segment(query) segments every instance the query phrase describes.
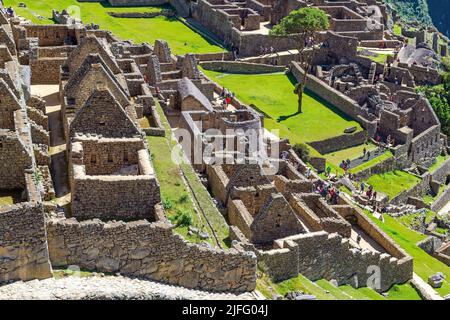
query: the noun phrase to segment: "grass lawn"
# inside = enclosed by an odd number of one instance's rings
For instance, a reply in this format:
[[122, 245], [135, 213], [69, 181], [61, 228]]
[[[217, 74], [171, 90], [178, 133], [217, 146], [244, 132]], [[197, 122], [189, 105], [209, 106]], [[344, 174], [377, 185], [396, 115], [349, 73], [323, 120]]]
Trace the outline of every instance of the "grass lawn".
[[365, 182], [372, 186], [378, 192], [388, 195], [390, 199], [392, 199], [403, 191], [409, 189], [415, 185], [421, 180], [417, 177], [409, 173], [403, 171], [395, 170], [397, 171], [388, 172], [383, 174], [379, 174], [373, 175]]
[[436, 158], [436, 161], [429, 169], [430, 172], [434, 172], [438, 167], [442, 165], [443, 162], [447, 160], [450, 156], [448, 155], [443, 156], [441, 155]]
[[371, 143], [367, 144], [364, 144], [350, 148], [345, 149], [334, 152], [327, 154], [324, 155], [328, 161], [334, 165], [339, 166], [342, 161], [342, 160], [346, 160], [348, 159], [353, 160], [357, 158], [362, 157], [363, 153], [363, 149], [366, 148], [367, 152], [368, 151], [376, 150], [377, 146]]
[[0, 206], [9, 206], [15, 203], [21, 202], [21, 191], [1, 191], [0, 189]]
[[[161, 137], [149, 136], [147, 139], [152, 157], [153, 164], [159, 181], [164, 206], [169, 219], [175, 224], [179, 221], [181, 215], [186, 214], [192, 218], [192, 226], [209, 233], [210, 237], [209, 242], [215, 244], [213, 232], [206, 221], [203, 215], [204, 214], [213, 228], [221, 247], [226, 248], [229, 229], [227, 223], [214, 204], [208, 192], [201, 183], [191, 165], [187, 164], [183, 164], [179, 165], [171, 160], [172, 150], [179, 147], [177, 143], [171, 139], [171, 133], [169, 124], [158, 102], [157, 104], [157, 111], [166, 130], [166, 137]], [[200, 242], [200, 239], [196, 235], [188, 236], [188, 226], [181, 226], [174, 229], [192, 242]], [[195, 212], [195, 208], [199, 211], [197, 215]]]
[[[103, 3], [93, 3], [79, 2], [75, 0], [70, 0], [26, 1], [27, 8], [21, 8], [17, 5], [24, 0], [3, 0], [5, 7], [11, 6], [15, 9], [16, 13], [39, 24], [45, 24], [54, 23], [52, 19], [52, 9], [61, 10], [73, 6], [79, 6], [81, 18], [84, 23], [89, 23], [93, 22], [100, 25], [101, 28], [111, 31], [118, 37], [127, 40], [131, 40], [137, 43], [141, 43], [146, 42], [152, 44], [157, 39], [163, 39], [167, 41], [174, 53], [178, 54], [191, 53], [198, 53], [221, 52], [225, 50], [207, 40], [200, 34], [192, 30], [177, 19], [164, 17], [146, 18], [115, 18], [108, 15], [107, 12], [148, 12], [161, 10], [161, 7], [145, 7], [123, 8], [115, 8]], [[41, 20], [37, 18], [37, 14], [45, 18]]]
[[374, 166], [379, 163], [384, 161], [392, 157], [393, 156], [391, 152], [389, 151], [388, 151], [379, 156], [356, 167], [349, 170], [351, 173], [355, 174], [369, 168]]
[[436, 201], [439, 196], [445, 191], [446, 187], [447, 186], [440, 186], [438, 193], [434, 196], [430, 194], [427, 194], [423, 196], [423, 199], [424, 203], [431, 205], [434, 201]]
[[429, 276], [438, 272], [442, 272], [446, 277], [442, 287], [437, 290], [440, 295], [443, 296], [450, 294], [450, 268], [443, 263], [428, 254], [417, 246], [416, 243], [426, 238], [426, 236], [410, 229], [394, 218], [384, 214], [384, 223], [374, 217], [366, 211], [367, 215], [371, 218], [373, 222], [377, 225], [401, 246], [407, 253], [413, 257], [414, 261], [414, 272], [427, 282]]
[[349, 127], [355, 126], [358, 131], [362, 130], [361, 126], [336, 108], [307, 92], [304, 96], [303, 113], [297, 115], [297, 97], [294, 93], [294, 78], [281, 73], [249, 75], [245, 74], [225, 74], [204, 69], [204, 73], [214, 81], [234, 92], [238, 99], [248, 105], [254, 105], [267, 116], [264, 120], [265, 126], [268, 130], [279, 129], [278, 137], [288, 137], [292, 144], [300, 142], [309, 142], [321, 140], [344, 134], [344, 130]]
[[[373, 55], [371, 54], [367, 54], [361, 53], [361, 55], [375, 62], [382, 63], [380, 64], [385, 64], [389, 56], [393, 56], [392, 54], [379, 52], [369, 50], [371, 49], [369, 48], [364, 48], [364, 49], [373, 53]], [[361, 49], [363, 48], [358, 48]]]
[[402, 26], [399, 24], [395, 24], [393, 28], [393, 31], [394, 35], [401, 36], [402, 34]]
[[407, 284], [398, 285], [394, 285], [388, 292], [388, 299], [391, 300], [422, 300], [422, 299], [419, 294], [415, 289], [410, 283], [405, 283]]
[[328, 281], [323, 279], [313, 282], [302, 275], [277, 283], [272, 282], [268, 276], [260, 271], [258, 271], [257, 290], [261, 292], [266, 298], [271, 299], [275, 294], [284, 295], [291, 291], [301, 291], [307, 294], [314, 295], [319, 300], [421, 300], [419, 295], [412, 286], [408, 283], [393, 286], [388, 292], [387, 298], [370, 288], [366, 287], [356, 289], [348, 285], [336, 287]]

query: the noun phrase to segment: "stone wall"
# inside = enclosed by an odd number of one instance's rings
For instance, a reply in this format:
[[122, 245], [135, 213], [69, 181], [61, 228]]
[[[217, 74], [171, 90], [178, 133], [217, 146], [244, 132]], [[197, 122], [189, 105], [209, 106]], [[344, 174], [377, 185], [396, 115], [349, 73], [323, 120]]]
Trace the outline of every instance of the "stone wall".
[[26, 185], [25, 176], [25, 170], [32, 167], [32, 158], [27, 149], [23, 141], [15, 134], [10, 132], [3, 134], [0, 129], [0, 189], [25, 189]]
[[126, 176], [88, 176], [84, 174], [79, 174], [81, 166], [74, 167], [75, 175], [72, 190], [72, 212], [73, 216], [85, 219], [95, 218], [108, 219], [130, 219], [147, 218], [154, 221], [154, 206], [161, 201], [160, 196], [159, 184], [155, 177], [150, 175]]
[[255, 74], [263, 73], [282, 72], [286, 69], [284, 66], [276, 66], [265, 64], [253, 63], [237, 61], [209, 61], [207, 62], [201, 62], [200, 64], [204, 69], [221, 72], [232, 73]]
[[31, 84], [58, 84], [60, 77], [60, 71], [61, 65], [65, 62], [66, 58], [41, 58], [43, 59], [30, 60], [31, 76]]
[[367, 131], [360, 131], [353, 134], [345, 134], [327, 139], [319, 141], [309, 142], [308, 144], [310, 145], [320, 153], [325, 154], [360, 145], [366, 142], [367, 138]]
[[279, 248], [270, 251], [260, 252], [258, 263], [263, 267], [274, 280], [283, 280], [295, 276], [299, 273], [313, 281], [325, 278], [326, 280], [336, 279], [340, 285], [349, 284], [355, 287], [363, 287], [372, 284], [367, 280], [373, 273], [372, 267], [377, 265], [380, 269], [380, 287], [377, 291], [382, 292], [387, 291], [393, 284], [403, 283], [412, 278], [413, 270], [413, 260], [409, 257], [398, 259], [393, 257], [388, 254], [357, 249], [351, 246], [348, 240], [336, 234], [331, 234], [321, 231], [303, 235], [299, 235], [283, 239], [278, 241]]
[[441, 183], [445, 183], [447, 178], [450, 173], [450, 158], [449, 158], [443, 162], [440, 166], [431, 173], [433, 181], [435, 181]]
[[450, 186], [446, 186], [445, 189], [437, 198], [431, 205], [430, 209], [434, 212], [439, 212], [444, 206], [450, 202]]
[[376, 164], [376, 165], [372, 166], [354, 174], [354, 179], [360, 181], [366, 180], [371, 176], [375, 174], [381, 174], [392, 171], [399, 168], [399, 165], [396, 160], [395, 157], [391, 156], [385, 160]]
[[399, 205], [406, 203], [409, 197], [420, 197], [424, 195], [429, 189], [430, 188], [431, 176], [428, 174], [424, 175], [426, 176], [422, 176], [421, 180], [415, 185], [409, 189], [405, 190], [404, 190], [399, 194], [390, 200], [391, 203]]
[[29, 203], [23, 203], [9, 207], [0, 207], [0, 282], [12, 280], [22, 280], [43, 279], [52, 277], [52, 272], [49, 260], [43, 209], [41, 205]]
[[50, 257], [53, 266], [77, 265], [84, 269], [106, 272], [119, 272], [124, 275], [140, 277], [189, 288], [217, 291], [243, 292], [255, 290], [256, 280], [256, 256], [250, 252], [241, 252], [234, 249], [227, 251], [211, 249], [187, 242], [177, 235], [173, 234], [170, 226], [163, 222], [151, 223], [144, 220], [126, 223], [122, 222], [116, 222], [104, 223], [97, 220], [87, 221], [80, 223], [72, 219], [68, 220], [50, 220], [47, 225]]

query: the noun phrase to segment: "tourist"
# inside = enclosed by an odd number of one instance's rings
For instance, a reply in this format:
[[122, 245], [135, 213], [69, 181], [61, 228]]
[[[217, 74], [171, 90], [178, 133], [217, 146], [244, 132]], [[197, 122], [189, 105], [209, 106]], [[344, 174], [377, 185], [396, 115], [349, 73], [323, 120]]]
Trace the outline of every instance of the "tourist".
[[363, 158], [364, 158], [366, 154], [366, 150], [367, 151], [365, 147], [363, 149]]
[[371, 155], [370, 151], [367, 151], [367, 160], [369, 160], [371, 156]]
[[363, 193], [364, 193], [365, 187], [365, 186], [364, 182], [361, 182], [360, 187], [360, 192]]
[[361, 240], [361, 235], [359, 234], [358, 233], [357, 238], [356, 240], [358, 245], [360, 244]]
[[306, 172], [306, 178], [309, 179], [311, 175], [311, 168], [308, 167], [307, 171]]
[[331, 169], [332, 170], [330, 166], [329, 165], [326, 169], [327, 176], [329, 177], [331, 173]]

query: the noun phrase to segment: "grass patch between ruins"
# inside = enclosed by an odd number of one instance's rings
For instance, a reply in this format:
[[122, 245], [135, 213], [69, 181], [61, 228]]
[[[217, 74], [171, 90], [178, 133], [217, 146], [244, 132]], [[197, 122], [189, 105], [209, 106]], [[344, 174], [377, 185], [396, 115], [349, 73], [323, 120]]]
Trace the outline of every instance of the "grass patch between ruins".
[[[115, 18], [107, 14], [107, 12], [155, 12], [160, 11], [162, 7], [154, 7], [156, 6], [124, 8], [120, 7], [109, 7], [102, 3], [97, 3], [79, 2], [75, 0], [29, 1], [16, 0], [4, 0], [5, 7], [11, 6], [15, 9], [16, 13], [28, 19], [37, 24], [53, 24], [52, 15], [52, 9], [61, 11], [72, 6], [77, 6], [80, 10], [80, 15], [83, 22], [87, 24], [92, 22], [100, 25], [100, 29], [105, 29], [112, 32], [118, 37], [125, 40], [131, 40], [136, 43], [141, 43], [146, 42], [152, 44], [157, 39], [165, 39], [175, 54], [221, 52], [225, 50], [206, 39], [198, 33], [192, 30], [176, 18], [171, 18], [160, 16], [153, 18]], [[27, 8], [21, 8], [18, 6], [20, 2], [26, 2]], [[41, 15], [42, 19], [38, 18]]]
[[13, 191], [9, 190], [5, 191], [0, 190], [0, 207], [3, 206], [8, 206], [21, 202], [21, 191]]
[[376, 191], [387, 195], [391, 199], [398, 195], [402, 192], [411, 188], [415, 185], [421, 181], [421, 179], [411, 174], [404, 171], [397, 170], [385, 173], [372, 175], [366, 182], [366, 183], [372, 186]]
[[365, 287], [356, 289], [349, 285], [344, 285], [336, 287], [330, 282], [323, 279], [313, 282], [302, 275], [278, 283], [274, 283], [268, 276], [260, 271], [258, 271], [257, 290], [263, 294], [267, 299], [272, 299], [275, 294], [283, 296], [288, 292], [293, 291], [301, 291], [307, 294], [314, 295], [319, 300], [422, 300], [410, 283], [409, 283], [394, 286], [387, 292], [389, 296], [385, 297], [371, 288]]
[[429, 168], [429, 172], [433, 172], [443, 164], [443, 162], [447, 160], [450, 156], [450, 155], [444, 155], [446, 156], [440, 155], [436, 158], [436, 162]]
[[396, 219], [388, 215], [384, 215], [384, 222], [383, 222], [376, 218], [370, 213], [366, 211], [366, 213], [376, 225], [377, 225], [403, 248], [414, 260], [414, 272], [427, 282], [429, 276], [434, 274], [437, 272], [441, 272], [445, 275], [446, 279], [445, 279], [442, 287], [436, 290], [442, 297], [450, 293], [450, 268], [440, 261], [434, 258], [416, 245], [417, 242], [424, 240], [427, 236], [410, 229], [406, 226]]
[[[157, 104], [157, 111], [166, 130], [166, 137], [149, 136], [147, 139], [152, 157], [153, 164], [160, 184], [161, 193], [164, 207], [169, 219], [175, 224], [177, 223], [183, 214], [191, 216], [192, 221], [191, 225], [196, 228], [209, 234], [208, 242], [212, 244], [216, 245], [213, 234], [215, 234], [221, 247], [227, 247], [226, 240], [229, 234], [228, 226], [224, 218], [215, 206], [208, 192], [198, 178], [194, 170], [190, 164], [184, 163], [178, 164], [171, 160], [173, 147], [178, 147], [178, 144], [172, 139], [170, 127], [166, 118], [158, 102]], [[201, 242], [201, 239], [196, 235], [188, 236], [188, 226], [179, 226], [174, 230], [186, 238], [193, 242]], [[213, 230], [209, 226], [204, 217], [206, 216]], [[176, 152], [181, 153], [180, 148]]]

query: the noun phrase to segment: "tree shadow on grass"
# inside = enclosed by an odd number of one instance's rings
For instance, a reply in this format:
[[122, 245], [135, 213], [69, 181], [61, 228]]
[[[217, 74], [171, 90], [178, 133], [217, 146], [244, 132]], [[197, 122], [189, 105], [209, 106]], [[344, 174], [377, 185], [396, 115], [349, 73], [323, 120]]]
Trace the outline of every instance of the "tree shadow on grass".
[[283, 115], [278, 117], [276, 121], [279, 122], [281, 122], [289, 119], [290, 118], [300, 114], [302, 113], [300, 112], [296, 111], [298, 112], [293, 113], [289, 115]]

